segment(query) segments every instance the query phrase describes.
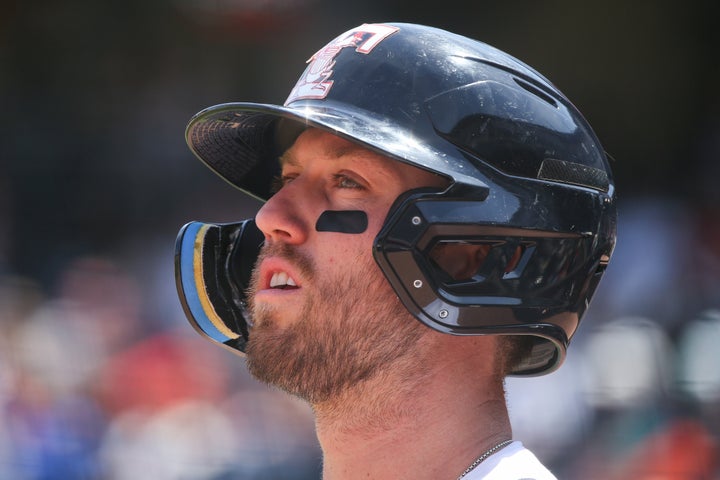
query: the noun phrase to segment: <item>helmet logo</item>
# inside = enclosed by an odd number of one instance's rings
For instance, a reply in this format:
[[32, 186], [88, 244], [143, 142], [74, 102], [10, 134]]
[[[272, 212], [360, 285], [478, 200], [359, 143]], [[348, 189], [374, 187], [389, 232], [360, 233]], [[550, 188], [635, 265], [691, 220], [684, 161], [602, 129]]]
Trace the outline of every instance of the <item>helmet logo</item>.
[[332, 41], [316, 53], [307, 61], [308, 65], [287, 99], [285, 105], [300, 99], [322, 99], [327, 96], [333, 84], [332, 76], [335, 63], [335, 57], [345, 48], [354, 46], [357, 53], [369, 54], [379, 43], [400, 29], [396, 27], [379, 24], [364, 24], [341, 35]]

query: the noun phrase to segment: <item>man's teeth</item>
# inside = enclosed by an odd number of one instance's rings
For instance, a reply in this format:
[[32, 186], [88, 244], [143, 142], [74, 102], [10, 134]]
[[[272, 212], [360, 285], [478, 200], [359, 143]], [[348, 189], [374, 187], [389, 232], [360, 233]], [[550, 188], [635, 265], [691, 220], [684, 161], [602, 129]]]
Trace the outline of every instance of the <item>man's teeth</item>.
[[294, 280], [288, 276], [287, 272], [277, 272], [273, 274], [270, 283], [270, 287], [272, 288], [288, 286], [297, 286]]

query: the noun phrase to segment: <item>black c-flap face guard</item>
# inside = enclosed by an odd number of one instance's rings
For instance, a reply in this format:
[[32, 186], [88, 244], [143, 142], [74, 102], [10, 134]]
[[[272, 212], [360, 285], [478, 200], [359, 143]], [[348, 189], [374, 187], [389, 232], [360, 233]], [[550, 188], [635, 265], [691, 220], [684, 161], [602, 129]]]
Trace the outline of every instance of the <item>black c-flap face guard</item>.
[[[588, 234], [597, 228], [581, 218], [588, 205], [577, 205], [577, 215], [549, 218], [546, 211], [532, 211], [532, 205], [479, 195], [474, 198], [465, 191], [456, 196], [452, 190], [444, 193], [410, 192], [399, 199], [376, 239], [373, 250], [375, 260], [407, 309], [421, 322], [438, 331], [460, 335], [494, 334], [531, 335], [539, 342], [554, 345], [536, 365], [528, 365], [523, 375], [549, 371], [561, 362], [569, 341], [567, 332], [574, 332], [587, 305], [588, 277], [598, 269], [601, 259], [595, 258], [594, 235]], [[471, 273], [461, 278], [454, 278], [433, 259], [434, 252], [457, 248], [484, 251], [484, 258]], [[553, 192], [554, 201], [571, 205], [588, 196], [576, 195], [571, 188]], [[542, 219], [543, 225], [527, 228], [529, 215]]]
[[246, 290], [249, 286], [252, 272], [264, 239], [253, 220], [246, 220], [238, 223], [212, 224], [191, 221], [181, 229], [176, 240], [175, 266], [176, 284], [183, 308], [190, 323], [200, 334], [236, 353], [244, 353], [252, 321], [247, 308]]

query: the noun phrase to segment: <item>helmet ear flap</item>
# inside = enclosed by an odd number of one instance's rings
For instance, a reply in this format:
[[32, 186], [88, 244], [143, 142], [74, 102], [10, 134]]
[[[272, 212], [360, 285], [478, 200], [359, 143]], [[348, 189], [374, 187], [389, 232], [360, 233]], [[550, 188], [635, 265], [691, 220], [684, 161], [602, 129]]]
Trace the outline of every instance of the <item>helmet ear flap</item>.
[[240, 223], [220, 224], [209, 224], [198, 222], [190, 222], [181, 229], [176, 240], [175, 267], [177, 289], [184, 310], [189, 322], [202, 335], [238, 353], [244, 353], [249, 334], [251, 319], [247, 307], [246, 290], [250, 287], [252, 271], [264, 238], [252, 219]]

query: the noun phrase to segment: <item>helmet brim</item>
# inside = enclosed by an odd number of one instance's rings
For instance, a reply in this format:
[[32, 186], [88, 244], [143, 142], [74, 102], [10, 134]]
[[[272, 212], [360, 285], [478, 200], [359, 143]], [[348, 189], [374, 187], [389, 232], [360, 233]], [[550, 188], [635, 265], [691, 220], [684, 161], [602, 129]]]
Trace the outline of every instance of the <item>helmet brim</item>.
[[[415, 141], [413, 132], [400, 128], [385, 118], [355, 109], [351, 112], [344, 109], [342, 104], [327, 103], [321, 108], [309, 103], [304, 105], [295, 104], [291, 107], [266, 104], [237, 102], [222, 104], [210, 107], [196, 114], [190, 121], [186, 129], [186, 141], [194, 155], [227, 182], [259, 200], [266, 201], [272, 194], [273, 179], [279, 175], [278, 158], [305, 128], [318, 128], [347, 139], [390, 158], [446, 176], [452, 181], [486, 188], [485, 184], [476, 178], [464, 175], [462, 165], [455, 171], [448, 171], [447, 153], [427, 142]], [[457, 159], [457, 163], [463, 164], [465, 159]]]

